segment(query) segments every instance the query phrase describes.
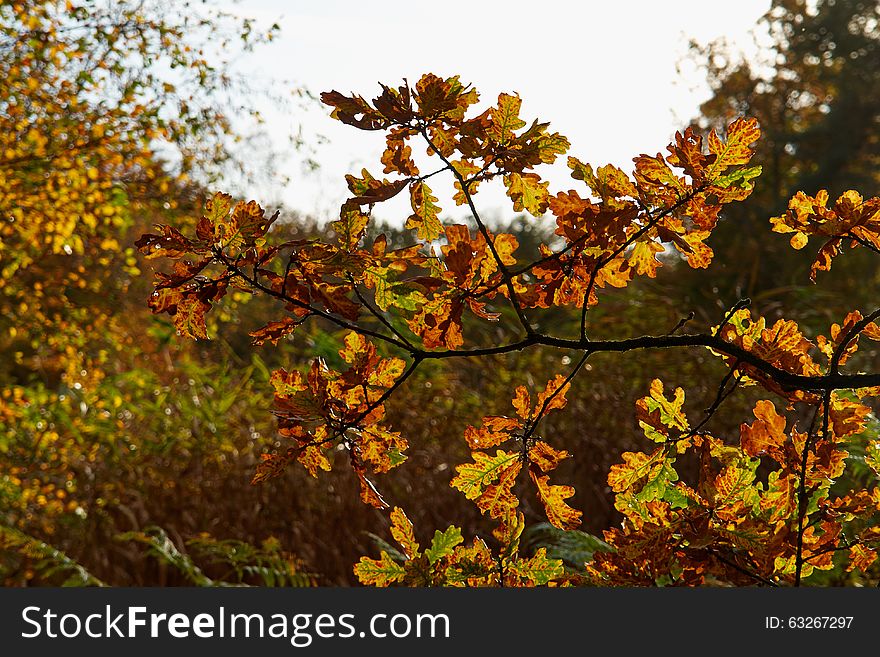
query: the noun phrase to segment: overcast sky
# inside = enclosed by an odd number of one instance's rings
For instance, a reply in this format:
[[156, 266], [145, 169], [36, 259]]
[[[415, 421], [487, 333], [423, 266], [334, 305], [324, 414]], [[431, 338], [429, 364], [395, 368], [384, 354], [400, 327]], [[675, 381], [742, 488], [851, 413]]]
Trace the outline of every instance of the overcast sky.
[[[632, 156], [661, 151], [676, 130], [685, 127], [709, 93], [698, 72], [687, 72], [684, 80], [675, 67], [684, 58], [689, 38], [704, 43], [722, 35], [747, 51], [753, 47], [749, 31], [769, 6], [769, 0], [741, 0], [733, 4], [716, 0], [520, 1], [447, 0], [441, 3], [408, 1], [346, 2], [339, 0], [244, 0], [230, 7], [234, 12], [281, 25], [280, 38], [240, 62], [259, 83], [285, 79], [317, 93], [332, 89], [373, 98], [381, 91], [376, 83], [399, 84], [403, 77], [414, 83], [425, 71], [444, 76], [457, 75], [480, 90], [482, 107], [494, 102], [499, 92], [518, 92], [523, 100], [521, 116], [524, 120], [539, 118], [571, 140], [571, 154], [596, 166], [611, 162], [630, 172]], [[267, 112], [269, 131], [285, 132], [302, 125], [303, 137], [314, 145], [314, 158], [322, 165], [317, 172], [304, 173], [301, 157], [293, 157], [285, 168], [292, 181], [283, 189], [250, 189], [261, 201], [281, 200], [290, 207], [325, 218], [332, 217], [347, 194], [343, 175], [366, 167], [375, 175], [382, 173], [378, 160], [384, 141], [378, 133], [362, 132], [329, 119], [326, 108], [317, 105], [310, 111]], [[477, 196], [487, 216], [513, 213], [501, 190]], [[574, 187], [563, 160], [542, 172], [551, 182], [551, 190]], [[402, 221], [409, 212], [405, 199], [375, 211], [376, 216]], [[452, 182], [436, 184], [442, 202]], [[442, 204], [452, 217], [464, 216], [460, 208]], [[316, 143], [319, 134], [327, 138], [326, 143]]]

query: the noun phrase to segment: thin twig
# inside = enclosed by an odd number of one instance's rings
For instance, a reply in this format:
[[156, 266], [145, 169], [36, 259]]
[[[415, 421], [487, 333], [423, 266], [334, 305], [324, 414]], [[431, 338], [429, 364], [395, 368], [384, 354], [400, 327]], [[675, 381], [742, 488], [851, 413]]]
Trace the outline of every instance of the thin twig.
[[457, 180], [471, 212], [504, 280], [508, 291], [509, 300], [515, 311], [527, 335], [532, 335], [534, 331], [520, 304], [513, 282], [513, 278], [508, 268], [501, 258], [495, 246], [494, 241], [476, 209], [473, 199], [469, 190], [469, 182], [452, 164], [433, 143], [425, 128], [421, 128], [420, 133], [428, 144], [430, 148], [443, 162]]
[[584, 353], [570, 373], [564, 380], [545, 400], [533, 419], [529, 423], [527, 428], [523, 435], [522, 440], [525, 446], [531, 436], [532, 436], [550, 403], [575, 377], [580, 370], [585, 364], [592, 352], [588, 350]]
[[396, 336], [407, 345], [411, 352], [415, 352], [417, 349], [399, 330], [395, 328], [379, 309], [373, 308], [358, 287], [352, 275], [348, 274], [348, 279], [352, 286], [355, 294], [367, 310], [392, 332]]
[[682, 328], [695, 317], [695, 313], [692, 309], [687, 315], [681, 318], [678, 322], [666, 335], [672, 335]]

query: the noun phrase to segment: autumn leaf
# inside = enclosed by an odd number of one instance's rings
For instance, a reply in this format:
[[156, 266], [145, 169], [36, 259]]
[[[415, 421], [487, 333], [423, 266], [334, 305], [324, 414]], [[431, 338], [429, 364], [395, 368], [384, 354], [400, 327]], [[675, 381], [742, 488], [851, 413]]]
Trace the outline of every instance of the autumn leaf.
[[542, 215], [547, 211], [549, 204], [548, 182], [542, 181], [538, 175], [533, 173], [512, 173], [503, 177], [508, 196], [513, 200], [513, 208], [515, 212], [527, 211], [533, 215], [538, 216]]
[[166, 257], [177, 258], [193, 251], [195, 244], [176, 229], [166, 225], [160, 225], [156, 227], [163, 232], [159, 234], [145, 234], [134, 243], [140, 252], [148, 258]]
[[769, 473], [765, 492], [761, 496], [759, 505], [762, 512], [767, 514], [769, 522], [776, 522], [786, 519], [796, 512], [797, 506], [797, 478], [791, 474], [786, 475], [777, 470]]
[[676, 199], [681, 197], [685, 193], [686, 185], [684, 180], [675, 175], [672, 170], [659, 153], [657, 156], [641, 155], [634, 159], [636, 184], [642, 189], [653, 194], [661, 195], [669, 191], [676, 193]]
[[508, 565], [510, 573], [523, 580], [530, 586], [543, 586], [565, 574], [562, 559], [551, 559], [547, 557], [547, 549], [542, 547], [537, 550], [533, 556], [527, 559], [519, 559], [512, 562]]
[[174, 325], [180, 334], [191, 339], [208, 339], [205, 318], [207, 312], [211, 309], [211, 304], [203, 300], [196, 294], [189, 294], [182, 297], [177, 303], [173, 318]]
[[260, 455], [260, 461], [257, 466], [251, 481], [251, 484], [255, 485], [272, 479], [281, 475], [291, 460], [289, 456], [285, 454], [267, 454], [265, 453]]
[[407, 458], [404, 452], [408, 447], [408, 443], [399, 432], [389, 430], [378, 425], [361, 428], [359, 432], [358, 446], [363, 460], [372, 464], [372, 468], [375, 473], [384, 473], [404, 462]]
[[544, 390], [538, 394], [535, 407], [537, 411], [546, 414], [553, 410], [563, 409], [567, 403], [566, 394], [570, 388], [571, 384], [563, 375], [557, 375], [547, 383]]
[[571, 530], [580, 526], [582, 513], [568, 505], [565, 500], [573, 496], [575, 491], [571, 486], [549, 484], [549, 476], [543, 475], [538, 475], [534, 469], [530, 469], [530, 477], [537, 487], [538, 497], [544, 507], [547, 518], [552, 525], [560, 529]]
[[676, 132], [672, 143], [667, 147], [670, 153], [667, 160], [671, 165], [683, 169], [685, 173], [691, 177], [696, 184], [704, 181], [706, 166], [715, 160], [715, 156], [705, 154], [702, 149], [702, 137], [696, 133], [692, 127], [687, 127], [684, 132]]
[[633, 247], [628, 256], [628, 261], [631, 267], [635, 269], [636, 273], [640, 275], [647, 275], [651, 278], [655, 278], [657, 270], [662, 264], [656, 257], [659, 254], [663, 253], [665, 249], [663, 245], [653, 241], [639, 241]]
[[522, 428], [522, 421], [504, 416], [485, 416], [480, 429], [469, 425], [465, 430], [465, 439], [472, 450], [486, 449], [497, 446], [513, 437], [515, 432]]
[[416, 280], [393, 281], [390, 277], [390, 269], [380, 270], [374, 269], [369, 272], [375, 292], [374, 300], [377, 306], [384, 311], [394, 308], [404, 311], [416, 312], [427, 303], [426, 286]]
[[858, 542], [849, 549], [849, 555], [850, 562], [847, 566], [847, 572], [857, 569], [866, 573], [877, 559], [877, 554], [876, 550], [868, 547]]
[[555, 469], [562, 460], [569, 458], [571, 454], [565, 450], [557, 450], [545, 442], [538, 440], [530, 448], [528, 454], [529, 460], [546, 473]]
[[712, 483], [715, 492], [714, 501], [714, 510], [721, 520], [731, 520], [741, 517], [745, 511], [759, 502], [759, 494], [753, 485], [755, 478], [755, 469], [760, 461], [745, 458], [731, 461], [722, 468]]
[[621, 492], [629, 489], [644, 478], [651, 479], [664, 466], [665, 460], [662, 446], [649, 455], [639, 452], [624, 452], [621, 457], [625, 463], [611, 466], [607, 478], [608, 483], [613, 492]]
[[832, 393], [829, 411], [829, 427], [832, 435], [839, 439], [862, 433], [869, 418], [870, 410], [867, 406], [847, 399], [837, 393]]
[[623, 171], [612, 165], [608, 165], [601, 167], [594, 173], [591, 165], [583, 162], [574, 157], [568, 157], [568, 167], [572, 169], [571, 178], [584, 181], [596, 197], [603, 199], [615, 199], [625, 197], [638, 198], [638, 190], [631, 180]]
[[507, 560], [514, 558], [519, 549], [520, 542], [525, 526], [525, 519], [523, 513], [514, 507], [509, 507], [505, 511], [498, 519], [499, 523], [492, 533], [501, 548], [499, 558]]
[[459, 76], [444, 79], [429, 73], [422, 76], [416, 84], [414, 97], [420, 112], [425, 118], [434, 119], [442, 117], [452, 120], [460, 120], [466, 108], [477, 100], [476, 91], [467, 87], [460, 82]]
[[323, 103], [334, 107], [331, 117], [358, 128], [366, 130], [377, 130], [386, 127], [390, 122], [377, 111], [373, 109], [367, 101], [359, 96], [348, 97], [336, 91], [322, 92], [320, 98]]
[[388, 132], [386, 139], [387, 147], [380, 160], [385, 166], [383, 173], [398, 173], [405, 176], [412, 177], [419, 175], [419, 170], [412, 158], [412, 148], [406, 143], [406, 139], [415, 132], [408, 128], [395, 128]]
[[261, 346], [267, 342], [277, 345], [278, 341], [292, 334], [297, 327], [302, 324], [305, 318], [296, 319], [288, 317], [278, 321], [272, 321], [260, 328], [248, 334], [253, 338], [252, 345]]
[[493, 518], [504, 517], [520, 503], [518, 499], [511, 490], [521, 469], [521, 463], [518, 459], [498, 471], [496, 482], [487, 485], [479, 496], [474, 500], [481, 511], [488, 513]]
[[354, 573], [362, 585], [386, 587], [394, 583], [399, 582], [405, 577], [405, 571], [404, 566], [396, 562], [383, 550], [379, 560], [362, 557], [354, 567]]
[[528, 389], [524, 386], [518, 386], [515, 391], [515, 395], [512, 402], [517, 413], [523, 420], [531, 420], [531, 403]]
[[370, 205], [384, 201], [396, 196], [410, 181], [405, 178], [397, 181], [379, 180], [374, 178], [366, 169], [362, 170], [360, 179], [351, 174], [345, 175], [350, 191], [355, 195], [346, 202], [355, 205]]
[[747, 164], [753, 154], [749, 146], [758, 140], [761, 134], [757, 120], [740, 117], [733, 121], [727, 128], [726, 141], [722, 141], [714, 131], [710, 132], [708, 138], [708, 144], [709, 152], [716, 156], [715, 161], [710, 165], [707, 177], [711, 180], [713, 175], [722, 171], [731, 166]]
[[651, 384], [649, 396], [639, 399], [636, 403], [637, 419], [646, 436], [655, 442], [663, 442], [667, 440], [672, 429], [683, 433], [689, 429], [689, 423], [682, 409], [685, 397], [682, 388], [676, 388], [673, 399], [669, 399], [665, 396], [663, 384], [659, 379], [654, 379]]
[[511, 95], [503, 93], [498, 96], [497, 106], [491, 111], [490, 118], [489, 136], [497, 143], [502, 144], [512, 138], [515, 132], [526, 125], [525, 121], [519, 118], [519, 113], [521, 106], [521, 100], [518, 95]]
[[443, 532], [436, 530], [433, 538], [430, 547], [424, 550], [430, 564], [435, 564], [441, 559], [452, 554], [455, 547], [463, 543], [463, 538], [459, 527], [451, 526]]
[[232, 207], [232, 197], [228, 194], [216, 192], [204, 205], [205, 212], [196, 226], [196, 235], [202, 241], [210, 245], [225, 245], [239, 233], [238, 217], [229, 214]]
[[264, 237], [272, 225], [278, 218], [281, 213], [277, 212], [267, 218], [264, 209], [255, 201], [251, 200], [246, 203], [239, 201], [233, 209], [233, 223], [246, 244], [253, 246], [257, 240]]
[[273, 387], [277, 396], [292, 396], [307, 389], [307, 385], [301, 373], [295, 370], [289, 371], [281, 368], [272, 372], [269, 382]]
[[375, 486], [362, 472], [356, 469], [356, 474], [358, 478], [360, 490], [360, 498], [363, 503], [374, 508], [382, 510], [389, 506], [379, 493]]
[[785, 433], [786, 423], [785, 418], [777, 414], [772, 402], [765, 400], [759, 400], [753, 410], [756, 420], [752, 425], [742, 424], [740, 432], [740, 438], [743, 451], [750, 456], [756, 457], [766, 453], [781, 463], [782, 454], [781, 449], [788, 439]]
[[393, 537], [401, 547], [404, 553], [408, 558], [412, 559], [420, 554], [420, 547], [414, 536], [412, 523], [401, 508], [395, 506], [390, 513], [391, 523], [391, 533]]
[[312, 477], [317, 478], [318, 474], [318, 470], [331, 471], [331, 465], [327, 457], [324, 449], [317, 445], [312, 444], [308, 444], [301, 448], [297, 456], [297, 461], [304, 466]]
[[468, 195], [473, 196], [476, 192], [481, 179], [472, 176], [480, 172], [481, 168], [475, 163], [463, 158], [464, 159], [456, 160], [450, 162], [454, 170], [464, 181], [464, 186], [457, 178], [454, 184], [454, 188], [458, 191], [453, 195], [453, 199], [457, 205], [464, 205], [468, 203]]
[[361, 211], [358, 204], [349, 201], [343, 204], [340, 213], [340, 219], [330, 223], [330, 227], [335, 231], [337, 238], [337, 242], [340, 248], [349, 251], [355, 249], [363, 235], [369, 221], [369, 215]]
[[452, 487], [462, 492], [469, 500], [475, 500], [482, 494], [486, 487], [496, 481], [504, 470], [508, 468], [520, 458], [518, 454], [497, 450], [495, 456], [490, 456], [483, 452], [473, 452], [472, 457], [475, 462], [456, 466], [457, 474], [450, 483]]
[[444, 229], [438, 217], [441, 208], [435, 204], [438, 199], [433, 195], [432, 191], [424, 181], [416, 181], [410, 187], [410, 197], [413, 213], [407, 220], [405, 227], [416, 230], [418, 238], [424, 240], [436, 240]]

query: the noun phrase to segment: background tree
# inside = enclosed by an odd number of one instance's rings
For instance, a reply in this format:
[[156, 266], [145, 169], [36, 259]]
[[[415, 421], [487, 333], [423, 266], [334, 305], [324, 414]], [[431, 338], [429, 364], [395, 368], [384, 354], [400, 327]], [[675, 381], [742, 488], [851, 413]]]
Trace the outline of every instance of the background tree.
[[[285, 546], [258, 547], [276, 527], [246, 527], [225, 517], [251, 515], [258, 498], [223, 511], [220, 493], [213, 508], [186, 507], [182, 501], [221, 488], [235, 458], [249, 471], [253, 445], [272, 434], [243, 409], [261, 372], [249, 360], [242, 365], [229, 347], [207, 352], [170, 343], [168, 328], [149, 319], [140, 301], [145, 295], [132, 237], [156, 221], [176, 221], [202, 194], [201, 187], [234, 164], [233, 116], [247, 110], [235, 96], [242, 87], [219, 54], [252, 47], [274, 34], [257, 32], [253, 23], [214, 12], [200, 3], [21, 0], [0, 5], [0, 349], [5, 356], [0, 364], [0, 572], [7, 583], [107, 582], [136, 584], [176, 581], [130, 541], [114, 540], [117, 534], [163, 524], [181, 550], [204, 531], [253, 542], [255, 557], [274, 563], [278, 582], [299, 563], [285, 559]], [[182, 380], [193, 394], [169, 403], [167, 386]], [[215, 563], [210, 575], [225, 576]], [[212, 558], [229, 546], [221, 541]]]
[[706, 129], [719, 128], [740, 114], [758, 118], [764, 137], [757, 147], [756, 162], [763, 166], [762, 180], [749, 204], [727, 208], [712, 245], [718, 254], [718, 276], [712, 290], [701, 287], [695, 277], [686, 275], [667, 283], [664, 293], [691, 302], [702, 321], [709, 321], [702, 309], [715, 307], [716, 298], [727, 304], [747, 296], [771, 316], [784, 307], [789, 314], [816, 327], [827, 322], [843, 297], [869, 303], [869, 290], [877, 283], [877, 268], [868, 252], [855, 252], [826, 277], [824, 289], [806, 288], [804, 273], [809, 267], [813, 254], [793, 251], [777, 240], [764, 239], [762, 230], [768, 217], [781, 215], [790, 197], [800, 190], [812, 195], [824, 188], [834, 198], [847, 189], [860, 189], [869, 194], [877, 188], [880, 127], [880, 5], [874, 1], [848, 0], [775, 0], [756, 28], [759, 43], [771, 39], [752, 62], [722, 41], [692, 48], [692, 58], [705, 68], [713, 96], [701, 106], [700, 124]]

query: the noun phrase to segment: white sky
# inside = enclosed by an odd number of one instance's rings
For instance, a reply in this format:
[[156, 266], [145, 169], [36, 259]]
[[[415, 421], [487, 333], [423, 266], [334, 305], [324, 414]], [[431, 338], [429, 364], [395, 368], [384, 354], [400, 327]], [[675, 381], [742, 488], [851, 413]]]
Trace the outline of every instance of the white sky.
[[[675, 131], [685, 127], [709, 92], [698, 72], [691, 71], [686, 81], [676, 71], [676, 64], [684, 58], [689, 38], [703, 43], [722, 36], [748, 52], [753, 46], [749, 31], [769, 6], [769, 0], [671, 0], [563, 1], [477, 0], [350, 2], [339, 0], [242, 0], [229, 8], [234, 12], [281, 26], [280, 38], [239, 63], [256, 81], [287, 80], [316, 93], [333, 89], [371, 99], [381, 93], [377, 81], [396, 86], [406, 77], [412, 84], [426, 71], [443, 76], [459, 75], [481, 92], [481, 109], [494, 102], [499, 92], [518, 92], [523, 100], [521, 117], [528, 122], [537, 117], [570, 139], [570, 154], [598, 166], [611, 162], [630, 172], [633, 155], [662, 151]], [[280, 200], [291, 208], [323, 218], [333, 217], [348, 193], [343, 176], [366, 167], [376, 177], [383, 171], [378, 159], [385, 145], [381, 133], [360, 131], [330, 119], [328, 108], [320, 105], [292, 116], [270, 110], [266, 112], [269, 131], [285, 133], [301, 125], [304, 137], [314, 145], [313, 156], [322, 167], [312, 174], [303, 171], [303, 156], [294, 156], [285, 168], [292, 181], [283, 189], [248, 189], [264, 204]], [[498, 182], [496, 191], [477, 194], [478, 205], [488, 217], [514, 214]], [[538, 170], [551, 181], [551, 192], [581, 185], [569, 178], [564, 156], [556, 165]], [[397, 200], [378, 206], [373, 215], [402, 222], [410, 211], [403, 192]], [[431, 183], [449, 217], [460, 218], [466, 213], [446, 199], [451, 180]], [[326, 143], [316, 143], [319, 134], [327, 138]]]

